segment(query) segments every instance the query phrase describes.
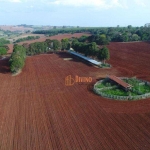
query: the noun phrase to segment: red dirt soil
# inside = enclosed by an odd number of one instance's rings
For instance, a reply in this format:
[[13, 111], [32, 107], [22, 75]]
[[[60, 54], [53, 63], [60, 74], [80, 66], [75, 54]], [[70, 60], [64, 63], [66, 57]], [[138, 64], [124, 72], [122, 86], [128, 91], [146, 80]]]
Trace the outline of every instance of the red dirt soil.
[[[27, 58], [25, 67], [19, 76], [13, 77], [10, 75], [8, 65], [8, 60], [0, 61], [0, 121], [0, 149], [15, 150], [48, 150], [71, 149], [78, 150], [82, 149], [91, 150], [115, 149], [126, 150], [149, 150], [150, 146], [150, 99], [130, 102], [124, 102], [106, 99], [94, 94], [92, 91], [92, 86], [97, 79], [108, 74], [113, 74], [117, 76], [124, 76], [131, 77], [135, 75], [142, 79], [150, 80], [150, 52], [150, 43], [134, 43], [130, 44], [118, 43], [112, 43], [108, 46], [111, 53], [111, 58], [109, 62], [113, 65], [112, 69], [102, 69], [96, 68], [79, 60], [71, 55], [65, 53], [41, 55], [30, 57]], [[93, 83], [89, 83], [86, 85], [80, 85], [76, 83], [72, 86], [65, 86], [65, 79], [68, 75], [84, 77], [93, 77]], [[71, 57], [74, 59], [70, 61], [66, 61], [62, 59]]]
[[[49, 37], [43, 37], [39, 39], [27, 41], [21, 42], [17, 44], [23, 45], [21, 44], [26, 43], [30, 44], [36, 42], [43, 42], [47, 39], [56, 39], [60, 41], [62, 40], [60, 39], [66, 38], [77, 37], [78, 38], [82, 36], [83, 35], [91, 36], [90, 35], [89, 33], [76, 33], [74, 34], [61, 34]], [[9, 49], [8, 53], [12, 53], [13, 49], [13, 44], [8, 44], [9, 48]], [[35, 36], [37, 35], [36, 33]]]
[[4, 25], [0, 25], [0, 29], [4, 30], [15, 31], [25, 31], [29, 30], [33, 31], [33, 28], [28, 28], [21, 26], [10, 26]]

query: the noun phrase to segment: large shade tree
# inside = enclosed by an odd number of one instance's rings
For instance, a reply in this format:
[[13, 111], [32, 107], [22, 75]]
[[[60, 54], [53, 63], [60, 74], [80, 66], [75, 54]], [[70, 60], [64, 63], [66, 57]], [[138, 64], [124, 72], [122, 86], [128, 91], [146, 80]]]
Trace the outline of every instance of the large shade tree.
[[7, 54], [7, 51], [5, 47], [0, 47], [0, 55], [4, 55]]
[[110, 56], [109, 49], [105, 46], [100, 50], [98, 51], [97, 58], [102, 61], [103, 61], [104, 65], [105, 63], [106, 62], [104, 61], [109, 60]]
[[68, 38], [65, 38], [61, 40], [62, 50], [69, 49], [70, 49], [70, 44]]

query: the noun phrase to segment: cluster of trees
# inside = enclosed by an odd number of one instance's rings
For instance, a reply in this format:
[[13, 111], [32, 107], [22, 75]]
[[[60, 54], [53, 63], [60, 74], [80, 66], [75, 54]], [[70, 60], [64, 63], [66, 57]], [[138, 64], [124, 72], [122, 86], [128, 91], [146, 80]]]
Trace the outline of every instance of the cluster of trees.
[[26, 50], [23, 46], [19, 45], [15, 44], [17, 45], [14, 45], [13, 52], [11, 56], [9, 61], [10, 67], [10, 69], [12, 73], [16, 73], [23, 68], [25, 64], [26, 54]]
[[3, 38], [0, 38], [0, 46], [4, 46], [6, 44], [10, 44], [10, 41]]
[[93, 35], [88, 37], [87, 40], [90, 42], [96, 42], [96, 44], [101, 45], [107, 45], [109, 42], [105, 34], [96, 34], [98, 35]]
[[90, 43], [78, 42], [76, 39], [72, 41], [72, 48], [77, 52], [84, 54], [86, 56], [93, 56], [93, 58], [96, 54], [98, 50], [98, 47], [96, 43], [94, 42]]
[[110, 57], [109, 50], [105, 45], [103, 48], [99, 48], [97, 44], [94, 42], [88, 43], [84, 42], [80, 42], [76, 39], [75, 38], [72, 42], [72, 48], [77, 52], [84, 54], [85, 56], [89, 56], [99, 60], [103, 61], [104, 64], [106, 59], [107, 61]]
[[[56, 52], [56, 51], [61, 49], [62, 50], [69, 50], [71, 46], [76, 52], [78, 52], [84, 54], [85, 56], [89, 56], [94, 58], [97, 59], [104, 61], [105, 64], [105, 60], [108, 60], [109, 58], [110, 57], [108, 48], [104, 46], [101, 50], [97, 44], [105, 45], [109, 42], [106, 39], [106, 37], [102, 35], [101, 35], [97, 37], [96, 38], [92, 36], [92, 38], [87, 36], [82, 36], [79, 38], [75, 38], [69, 39], [65, 38], [61, 40], [61, 42], [55, 39], [54, 40], [48, 39], [47, 38], [45, 42], [37, 42], [30, 44], [27, 48], [25, 44], [24, 47], [26, 47], [26, 54], [29, 55], [33, 55], [50, 52]], [[94, 42], [88, 42], [91, 41], [95, 41], [95, 38], [98, 41]], [[90, 38], [91, 40], [88, 39]], [[80, 42], [81, 41], [83, 42]]]
[[109, 50], [105, 45], [103, 48], [98, 51], [97, 56], [98, 59], [103, 61], [104, 65], [105, 63], [105, 61], [110, 59], [110, 55]]
[[47, 38], [45, 42], [39, 42], [31, 43], [28, 47], [26, 44], [22, 45], [26, 48], [26, 54], [29, 55], [34, 55], [44, 53], [51, 52], [55, 52], [59, 50], [71, 49], [70, 48], [70, 44], [69, 39], [65, 38], [61, 40], [61, 42], [55, 39], [54, 40], [48, 39]]
[[0, 55], [4, 55], [7, 54], [7, 50], [9, 49], [8, 45], [7, 47], [6, 44], [10, 44], [10, 41], [3, 38], [0, 38]]
[[23, 41], [32, 40], [39, 39], [41, 37], [39, 36], [30, 36], [26, 37], [17, 39], [14, 43], [23, 42]]
[[62, 50], [69, 49], [70, 49], [70, 45], [71, 46], [68, 38], [65, 38], [61, 40], [61, 48]]
[[79, 42], [86, 42], [88, 40], [88, 36], [84, 35], [79, 38], [78, 39]]
[[[96, 39], [98, 35], [99, 36], [103, 36], [100, 38], [106, 38], [108, 42], [121, 42], [138, 41], [146, 41], [150, 40], [150, 27], [148, 26], [137, 27], [133, 27], [130, 25], [126, 26], [128, 27], [118, 27], [120, 26], [114, 27], [108, 27], [90, 28], [84, 28], [60, 29], [42, 30], [33, 32], [33, 33], [40, 34], [49, 34], [50, 36], [53, 35], [67, 33], [81, 33], [86, 32], [90, 33], [95, 36]], [[98, 44], [96, 40], [93, 42], [96, 42]]]
[[31, 43], [28, 47], [27, 49], [26, 47], [26, 54], [30, 56], [31, 54], [31, 56], [34, 55], [42, 53], [45, 53], [49, 51], [48, 46], [47, 48], [47, 43], [45, 42], [34, 42], [36, 43]]
[[48, 39], [45, 41], [47, 44], [48, 49], [56, 51], [61, 49], [61, 42], [55, 39], [54, 40]]
[[4, 55], [7, 54], [7, 49], [4, 47], [0, 47], [0, 55]]
[[60, 34], [69, 33], [73, 34], [76, 33], [89, 32], [87, 28], [65, 28], [61, 29], [57, 29], [45, 30], [39, 30], [32, 32], [35, 34], [45, 34], [50, 36]]

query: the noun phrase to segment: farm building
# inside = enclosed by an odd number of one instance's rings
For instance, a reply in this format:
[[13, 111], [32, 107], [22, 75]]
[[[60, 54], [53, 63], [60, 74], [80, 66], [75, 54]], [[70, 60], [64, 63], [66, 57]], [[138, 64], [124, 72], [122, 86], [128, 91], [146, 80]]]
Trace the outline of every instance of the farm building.
[[117, 83], [117, 84], [122, 86], [125, 90], [130, 90], [132, 87], [133, 86], [129, 84], [120, 79], [120, 78], [113, 75], [109, 75], [108, 78], [113, 81]]

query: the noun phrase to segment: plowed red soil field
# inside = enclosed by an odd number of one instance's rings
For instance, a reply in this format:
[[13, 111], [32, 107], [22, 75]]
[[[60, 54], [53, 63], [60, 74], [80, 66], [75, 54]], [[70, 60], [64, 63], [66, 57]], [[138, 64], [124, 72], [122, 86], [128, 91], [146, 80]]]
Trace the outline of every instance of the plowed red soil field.
[[[97, 79], [106, 75], [107, 74], [113, 74], [117, 76], [129, 76], [127, 77], [137, 76], [142, 79], [150, 80], [150, 52], [150, 43], [112, 43], [108, 46], [111, 53], [111, 58], [110, 63], [114, 66], [110, 69], [99, 69], [83, 62], [66, 53], [40, 55], [27, 58], [25, 67], [20, 75], [13, 77], [10, 75], [8, 65], [8, 60], [0, 60], [0, 150], [59, 150], [61, 149], [66, 150], [111, 150], [150, 150], [150, 99], [129, 102], [129, 101], [124, 102], [106, 99], [94, 94], [92, 91], [92, 86]], [[93, 82], [91, 83], [80, 85], [76, 83], [72, 86], [65, 86], [65, 78], [70, 74], [74, 79], [75, 75], [82, 77], [93, 77]], [[66, 61], [63, 58], [70, 58], [71, 56], [74, 60]]]

